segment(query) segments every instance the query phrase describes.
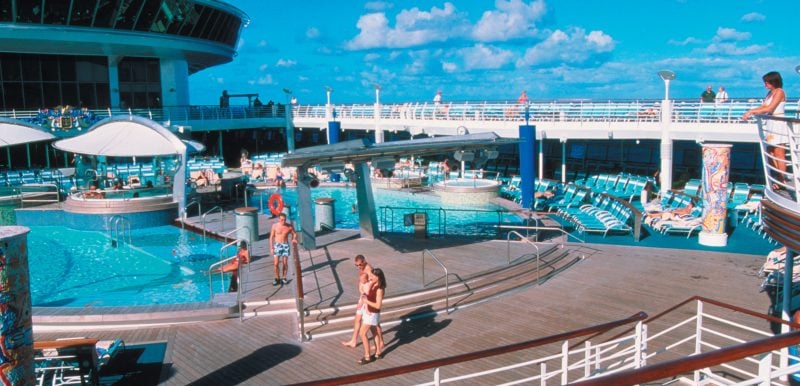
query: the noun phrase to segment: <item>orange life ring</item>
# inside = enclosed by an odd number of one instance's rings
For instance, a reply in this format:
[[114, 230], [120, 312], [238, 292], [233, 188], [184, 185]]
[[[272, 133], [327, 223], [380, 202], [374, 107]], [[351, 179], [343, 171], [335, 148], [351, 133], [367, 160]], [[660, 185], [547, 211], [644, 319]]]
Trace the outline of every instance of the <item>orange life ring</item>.
[[271, 213], [275, 216], [279, 215], [282, 211], [284, 207], [284, 201], [279, 193], [273, 193], [268, 200], [268, 206]]

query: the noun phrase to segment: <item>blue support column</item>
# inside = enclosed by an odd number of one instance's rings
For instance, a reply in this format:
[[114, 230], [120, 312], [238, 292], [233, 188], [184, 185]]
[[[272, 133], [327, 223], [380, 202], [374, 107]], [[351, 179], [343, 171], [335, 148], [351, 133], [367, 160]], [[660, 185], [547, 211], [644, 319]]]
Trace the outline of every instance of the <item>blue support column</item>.
[[337, 121], [328, 121], [328, 144], [334, 144], [339, 142], [339, 138], [341, 123]]
[[536, 164], [535, 155], [536, 141], [535, 126], [529, 125], [519, 125], [519, 136], [520, 140], [519, 147], [519, 158], [520, 166], [519, 168], [521, 180], [520, 185], [522, 199], [520, 204], [525, 208], [531, 208], [533, 200], [534, 191], [535, 173], [537, 169]]

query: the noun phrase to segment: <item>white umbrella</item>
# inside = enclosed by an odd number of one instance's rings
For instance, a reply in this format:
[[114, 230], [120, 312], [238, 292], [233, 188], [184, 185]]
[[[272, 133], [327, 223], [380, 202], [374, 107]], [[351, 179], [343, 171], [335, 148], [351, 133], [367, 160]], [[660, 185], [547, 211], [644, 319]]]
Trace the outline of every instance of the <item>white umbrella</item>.
[[0, 147], [10, 146], [54, 139], [54, 135], [41, 129], [35, 125], [28, 123], [6, 118], [0, 118]]
[[113, 157], [143, 157], [182, 154], [184, 145], [179, 138], [155, 122], [138, 117], [113, 117], [100, 122], [83, 135], [58, 141], [52, 145], [56, 148], [63, 151], [80, 154], [108, 156]]

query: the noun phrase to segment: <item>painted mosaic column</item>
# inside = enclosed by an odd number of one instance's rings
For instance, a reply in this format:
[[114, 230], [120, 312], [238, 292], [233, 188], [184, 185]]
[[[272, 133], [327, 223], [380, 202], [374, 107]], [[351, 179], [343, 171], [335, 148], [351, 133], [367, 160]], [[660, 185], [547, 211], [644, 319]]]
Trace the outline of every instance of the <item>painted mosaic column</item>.
[[731, 144], [703, 144], [702, 150], [703, 160], [702, 188], [703, 196], [703, 206], [705, 215], [703, 219], [702, 230], [699, 235], [698, 241], [701, 245], [722, 247], [727, 245], [727, 235], [726, 231], [728, 194], [727, 187], [729, 179]]
[[5, 226], [0, 228], [0, 323], [0, 384], [5, 385], [31, 385], [35, 383], [32, 327], [32, 315], [27, 246], [27, 240], [28, 228], [19, 226]]

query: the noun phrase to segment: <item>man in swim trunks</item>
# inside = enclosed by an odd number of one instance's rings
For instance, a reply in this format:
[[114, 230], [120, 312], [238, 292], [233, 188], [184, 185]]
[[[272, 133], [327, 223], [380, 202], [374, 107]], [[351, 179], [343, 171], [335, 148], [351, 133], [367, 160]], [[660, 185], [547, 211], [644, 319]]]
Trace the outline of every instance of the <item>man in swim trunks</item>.
[[[358, 289], [360, 295], [362, 277], [366, 278], [368, 270], [372, 272], [372, 267], [367, 262], [365, 257], [360, 254], [354, 257], [354, 264], [358, 271], [359, 281], [359, 285]], [[354, 330], [350, 340], [341, 342], [342, 345], [349, 347], [356, 347], [358, 334], [362, 323], [362, 318], [363, 308], [357, 308], [354, 320]]]
[[[271, 253], [274, 257], [274, 278], [273, 285], [283, 284], [287, 284], [288, 258], [290, 254], [290, 248], [288, 236], [292, 234], [292, 244], [297, 244], [297, 235], [293, 226], [286, 222], [286, 213], [280, 213], [278, 221], [272, 225], [269, 244], [271, 249]], [[283, 264], [281, 271], [281, 260]]]

